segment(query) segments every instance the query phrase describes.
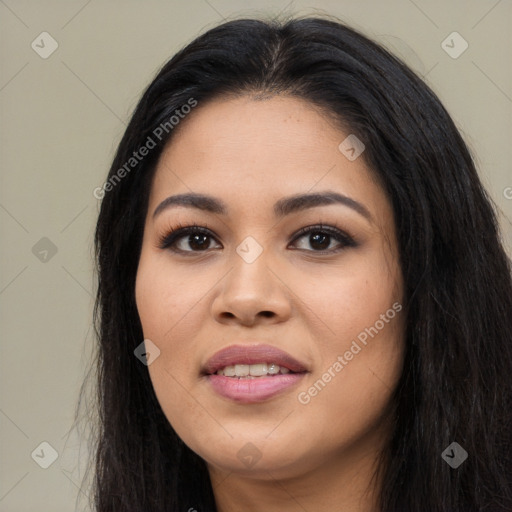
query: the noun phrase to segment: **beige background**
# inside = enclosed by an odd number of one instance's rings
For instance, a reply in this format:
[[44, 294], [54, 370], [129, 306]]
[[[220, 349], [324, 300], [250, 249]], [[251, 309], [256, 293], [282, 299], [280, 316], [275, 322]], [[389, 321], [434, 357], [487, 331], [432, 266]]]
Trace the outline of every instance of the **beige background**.
[[[46, 1], [0, 0], [1, 73], [0, 77], [1, 151], [0, 233], [2, 237], [0, 283], [1, 318], [0, 401], [0, 511], [74, 511], [82, 471], [78, 462], [79, 443], [76, 433], [67, 434], [72, 424], [74, 408], [93, 343], [91, 320], [94, 290], [92, 236], [99, 203], [92, 191], [102, 184], [124, 127], [142, 91], [159, 67], [176, 51], [200, 33], [225, 19], [282, 12], [308, 14], [324, 11], [337, 16], [391, 48], [425, 78], [449, 110], [475, 155], [482, 179], [499, 208], [508, 252], [512, 250], [512, 189], [512, 66], [512, 3], [507, 0], [490, 0], [292, 1], [189, 0], [185, 1], [85, 0]], [[455, 30], [470, 44], [467, 50], [454, 60], [440, 45]], [[59, 43], [56, 51], [44, 60], [30, 45], [45, 30]], [[31, 458], [49, 461], [49, 449], [38, 445], [46, 440], [59, 454], [49, 469], [43, 469]], [[46, 237], [58, 249], [54, 255], [50, 249]], [[87, 454], [82, 442], [81, 466]]]

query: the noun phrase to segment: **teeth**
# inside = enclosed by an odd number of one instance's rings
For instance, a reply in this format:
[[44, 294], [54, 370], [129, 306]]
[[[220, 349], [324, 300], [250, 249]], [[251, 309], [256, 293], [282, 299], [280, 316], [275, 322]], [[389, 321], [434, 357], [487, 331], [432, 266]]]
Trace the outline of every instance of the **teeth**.
[[[234, 377], [236, 376], [235, 371], [235, 366], [228, 366], [224, 368], [224, 374], [225, 376]], [[223, 371], [221, 370], [220, 370], [221, 372]]]
[[245, 377], [249, 375], [250, 373], [250, 365], [241, 364], [237, 364], [234, 368], [235, 368], [235, 375], [239, 377]]
[[[249, 375], [257, 377], [263, 376], [267, 375], [268, 371], [268, 368], [266, 363], [258, 363], [260, 364], [244, 365], [239, 365], [241, 366], [245, 366], [247, 367], [247, 371], [246, 375]], [[237, 369], [238, 365], [235, 366], [235, 371], [236, 375], [240, 375]]]
[[216, 371], [217, 375], [222, 375], [230, 377], [244, 377], [248, 378], [265, 376], [267, 375], [286, 374], [290, 372], [289, 368], [281, 367], [274, 363], [269, 364], [265, 363], [259, 363], [255, 364], [238, 364], [225, 367]]
[[268, 365], [268, 373], [271, 374], [275, 374], [279, 373], [280, 369], [281, 368], [277, 365], [272, 363], [273, 364]]

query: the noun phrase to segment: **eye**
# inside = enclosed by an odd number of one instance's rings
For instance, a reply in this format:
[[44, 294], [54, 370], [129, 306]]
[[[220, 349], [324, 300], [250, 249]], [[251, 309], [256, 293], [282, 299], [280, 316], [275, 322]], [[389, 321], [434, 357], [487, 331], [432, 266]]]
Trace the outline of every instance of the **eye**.
[[[310, 252], [316, 252], [321, 254], [338, 252], [347, 247], [353, 247], [357, 245], [353, 238], [335, 226], [316, 225], [305, 227], [295, 234], [291, 245], [296, 249], [303, 250]], [[204, 252], [216, 248], [222, 248], [222, 246], [208, 228], [194, 224], [189, 226], [179, 226], [160, 237], [158, 245], [159, 249], [168, 249], [178, 253], [197, 253]], [[217, 243], [217, 247], [212, 246], [212, 242]]]
[[[295, 234], [293, 242], [297, 249], [311, 252], [326, 253], [332, 253], [337, 252], [347, 247], [355, 247], [356, 243], [353, 238], [338, 228], [331, 226], [325, 226], [321, 224], [318, 225], [305, 227]], [[308, 246], [313, 248], [309, 250]], [[304, 239], [298, 244], [296, 243]]]
[[176, 252], [186, 253], [201, 252], [211, 249], [212, 241], [216, 240], [210, 230], [204, 227], [195, 225], [183, 227], [181, 225], [161, 237], [160, 237], [158, 245], [160, 249], [169, 249]]

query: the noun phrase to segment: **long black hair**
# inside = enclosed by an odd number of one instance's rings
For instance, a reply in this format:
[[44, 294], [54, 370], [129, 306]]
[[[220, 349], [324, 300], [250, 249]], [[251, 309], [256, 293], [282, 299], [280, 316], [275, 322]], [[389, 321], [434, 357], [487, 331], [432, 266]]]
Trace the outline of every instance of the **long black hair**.
[[[245, 19], [227, 22], [198, 37], [166, 63], [143, 94], [120, 143], [105, 185], [98, 193], [102, 200], [95, 238], [98, 275], [98, 290], [95, 313], [98, 344], [97, 371], [97, 433], [94, 462], [94, 508], [99, 512], [132, 512], [215, 511], [215, 502], [205, 462], [181, 441], [164, 415], [154, 393], [146, 367], [133, 354], [144, 338], [135, 302], [135, 283], [151, 180], [163, 148], [172, 137], [176, 120], [208, 100], [225, 95], [288, 95], [306, 100], [320, 107], [365, 143], [363, 157], [390, 199], [394, 211], [407, 314], [404, 370], [394, 396], [395, 414], [393, 437], [379, 467], [383, 483], [380, 502], [382, 512], [511, 511], [512, 505], [512, 287], [510, 265], [501, 244], [494, 209], [479, 180], [471, 155], [448, 113], [433, 92], [406, 65], [359, 32], [331, 19], [307, 18], [282, 21]], [[469, 454], [467, 460], [454, 470], [442, 457], [442, 452], [455, 441]], [[139, 153], [141, 147], [151, 147], [143, 158]]]

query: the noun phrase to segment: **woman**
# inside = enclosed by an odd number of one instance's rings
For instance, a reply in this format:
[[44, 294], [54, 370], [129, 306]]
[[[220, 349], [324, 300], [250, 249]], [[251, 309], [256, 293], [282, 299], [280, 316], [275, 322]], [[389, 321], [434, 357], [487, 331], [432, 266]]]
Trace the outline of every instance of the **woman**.
[[401, 62], [361, 34], [337, 22], [310, 18], [283, 23], [242, 20], [225, 23], [194, 40], [163, 67], [142, 97], [119, 146], [108, 179], [94, 194], [103, 198], [96, 233], [99, 280], [97, 307], [99, 346], [99, 432], [96, 461], [95, 506], [98, 511], [374, 511], [512, 511], [512, 387], [512, 287], [509, 264], [499, 240], [496, 220], [467, 148], [445, 109], [429, 88]]

